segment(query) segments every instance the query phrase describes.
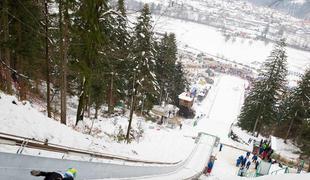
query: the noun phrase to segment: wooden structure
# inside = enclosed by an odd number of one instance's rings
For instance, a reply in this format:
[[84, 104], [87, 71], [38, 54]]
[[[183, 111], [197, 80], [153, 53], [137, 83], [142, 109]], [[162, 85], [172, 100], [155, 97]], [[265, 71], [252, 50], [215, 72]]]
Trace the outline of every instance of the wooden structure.
[[185, 92], [184, 92], [178, 96], [179, 98], [179, 105], [189, 108], [191, 108], [193, 104], [194, 100], [194, 97], [192, 97]]
[[178, 96], [179, 100], [179, 105], [180, 109], [179, 111], [179, 115], [184, 117], [187, 118], [193, 118], [195, 115], [194, 111], [190, 108], [193, 106], [194, 100], [194, 96], [193, 96], [189, 93], [184, 92]]

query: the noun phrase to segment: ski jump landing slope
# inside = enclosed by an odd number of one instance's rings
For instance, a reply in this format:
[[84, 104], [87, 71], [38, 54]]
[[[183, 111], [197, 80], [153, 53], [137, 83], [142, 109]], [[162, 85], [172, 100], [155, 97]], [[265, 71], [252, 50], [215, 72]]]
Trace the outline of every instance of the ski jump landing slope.
[[43, 179], [38, 177], [34, 177], [30, 175], [30, 171], [34, 169], [36, 170], [49, 171], [65, 171], [67, 168], [72, 167], [76, 168], [78, 172], [77, 180], [90, 180], [113, 179], [168, 179], [170, 180], [191, 179], [199, 176], [210, 157], [214, 148], [220, 140], [215, 136], [203, 133], [199, 133], [195, 146], [189, 157], [185, 160], [175, 165], [160, 165], [144, 163], [137, 163], [122, 161], [117, 161], [113, 163], [103, 163], [83, 161], [67, 160], [50, 158], [8, 153], [0, 153], [0, 179], [28, 180]]

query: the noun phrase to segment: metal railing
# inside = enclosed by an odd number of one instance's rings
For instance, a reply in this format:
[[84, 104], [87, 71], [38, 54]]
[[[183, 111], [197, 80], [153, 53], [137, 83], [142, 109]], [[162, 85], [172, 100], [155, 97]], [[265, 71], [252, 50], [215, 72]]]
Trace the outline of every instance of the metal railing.
[[15, 146], [19, 147], [16, 153], [18, 154], [22, 154], [25, 148], [29, 148], [34, 149], [47, 151], [59, 153], [69, 154], [69, 153], [81, 155], [81, 156], [86, 155], [91, 157], [92, 158], [97, 158], [111, 160], [119, 160], [136, 163], [152, 164], [165, 165], [175, 165], [180, 163], [182, 161], [173, 162], [151, 161], [132, 158], [128, 158], [128, 157], [110, 154], [106, 153], [102, 153], [88, 150], [81, 149], [67, 146], [55, 144], [53, 143], [49, 143], [31, 138], [20, 136], [4, 133], [0, 132], [0, 144]]
[[280, 172], [284, 170], [284, 173], [281, 174], [284, 174], [289, 173], [289, 168], [287, 167], [283, 168], [270, 172], [272, 173], [269, 174], [273, 175], [276, 175]]

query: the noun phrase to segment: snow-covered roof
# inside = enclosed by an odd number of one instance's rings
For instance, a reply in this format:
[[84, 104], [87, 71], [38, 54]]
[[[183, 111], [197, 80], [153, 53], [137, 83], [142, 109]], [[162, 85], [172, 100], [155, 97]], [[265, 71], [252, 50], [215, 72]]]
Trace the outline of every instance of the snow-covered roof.
[[169, 111], [171, 112], [175, 111], [175, 112], [179, 110], [180, 109], [175, 106], [170, 104], [168, 104], [164, 106], [156, 105], [153, 106], [152, 111], [157, 114], [161, 115], [165, 116], [163, 115], [168, 115]]
[[178, 96], [178, 98], [186, 101], [193, 101], [193, 97], [192, 97], [185, 92], [184, 92]]

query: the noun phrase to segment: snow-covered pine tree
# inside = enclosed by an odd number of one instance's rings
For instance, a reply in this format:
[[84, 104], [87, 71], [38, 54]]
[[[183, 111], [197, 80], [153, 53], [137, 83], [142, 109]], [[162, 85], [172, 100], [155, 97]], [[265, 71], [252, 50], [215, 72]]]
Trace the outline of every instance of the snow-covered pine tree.
[[[111, 28], [112, 29], [109, 34], [110, 45], [106, 52], [110, 52], [109, 57], [106, 61], [110, 62], [106, 65], [109, 67], [111, 73], [108, 100], [109, 108], [109, 112], [113, 111], [115, 105], [114, 101], [118, 99], [122, 99], [126, 98], [126, 93], [129, 87], [126, 83], [128, 80], [128, 75], [131, 74], [129, 62], [130, 44], [130, 38], [127, 21], [125, 5], [124, 4], [124, 0], [118, 0], [117, 5], [117, 10], [116, 8], [117, 13], [113, 13], [113, 19], [110, 20]], [[109, 49], [113, 49], [112, 51], [108, 51]]]
[[176, 64], [177, 58], [177, 46], [176, 41], [175, 34], [171, 33], [172, 34], [165, 34], [161, 40], [158, 44], [157, 50], [156, 67], [156, 71], [160, 86], [160, 96], [159, 101], [163, 101], [167, 97], [168, 97], [167, 101], [176, 105], [178, 104], [178, 95], [183, 92], [185, 87], [187, 84], [184, 74], [182, 66], [180, 63]]
[[138, 96], [141, 101], [144, 95], [146, 97], [144, 107], [147, 108], [151, 108], [156, 101], [156, 97], [159, 93], [159, 89], [157, 79], [155, 73], [155, 59], [154, 54], [155, 52], [153, 35], [152, 28], [152, 23], [151, 16], [149, 8], [146, 3], [141, 11], [140, 17], [139, 15], [137, 21], [133, 38], [133, 66], [137, 84], [135, 88]]
[[171, 86], [174, 80], [173, 79], [175, 63], [177, 59], [177, 49], [176, 45], [175, 36], [174, 34], [169, 34], [165, 33], [160, 42], [158, 42], [156, 57], [156, 76], [157, 76], [160, 88], [160, 93], [159, 102], [165, 100], [165, 97], [170, 97], [171, 93], [170, 91], [172, 91]]
[[173, 79], [171, 89], [171, 96], [173, 104], [177, 105], [178, 107], [179, 98], [178, 100], [178, 95], [182, 93], [187, 88], [188, 84], [187, 79], [185, 77], [185, 73], [183, 69], [183, 65], [179, 62], [176, 64], [175, 64], [173, 72], [174, 72], [172, 78]]
[[307, 70], [302, 78], [298, 83], [297, 87], [291, 90], [287, 97], [284, 100], [281, 106], [281, 110], [279, 111], [281, 116], [282, 117], [281, 122], [279, 125], [279, 130], [277, 131], [281, 131], [286, 134], [284, 135], [285, 140], [291, 138], [295, 139], [296, 137], [300, 135], [300, 129], [302, 126], [305, 119], [309, 118], [309, 114], [310, 112], [309, 108], [310, 104], [309, 98], [310, 94], [310, 70]]
[[298, 82], [298, 86], [294, 89], [291, 100], [291, 104], [289, 109], [287, 119], [285, 119], [291, 123], [288, 124], [290, 124], [288, 128], [286, 138], [287, 138], [291, 137], [297, 141], [300, 147], [303, 152], [303, 154], [310, 156], [310, 69], [308, 69], [303, 76], [301, 80], [301, 81]]
[[285, 39], [281, 39], [275, 46], [270, 55], [265, 62], [258, 77], [255, 81], [253, 87], [245, 101], [238, 119], [239, 120], [238, 124], [241, 128], [259, 134], [262, 130], [265, 134], [269, 134], [274, 127], [272, 126], [278, 121], [278, 108], [281, 101], [283, 95], [286, 91], [287, 60], [287, 57], [285, 48], [286, 46]]

